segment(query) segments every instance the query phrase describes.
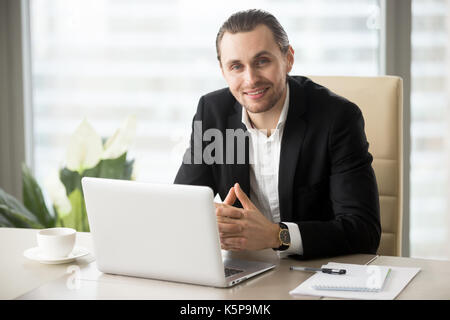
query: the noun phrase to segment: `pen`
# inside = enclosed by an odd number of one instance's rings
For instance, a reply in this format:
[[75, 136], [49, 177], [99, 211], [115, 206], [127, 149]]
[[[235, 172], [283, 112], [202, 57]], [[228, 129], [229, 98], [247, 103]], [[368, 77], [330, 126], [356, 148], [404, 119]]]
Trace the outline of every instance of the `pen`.
[[322, 268], [318, 268], [302, 267], [298, 267], [292, 266], [291, 265], [290, 270], [301, 271], [306, 271], [321, 272], [331, 274], [336, 274], [341, 275], [346, 273], [346, 270], [344, 269], [340, 269]]

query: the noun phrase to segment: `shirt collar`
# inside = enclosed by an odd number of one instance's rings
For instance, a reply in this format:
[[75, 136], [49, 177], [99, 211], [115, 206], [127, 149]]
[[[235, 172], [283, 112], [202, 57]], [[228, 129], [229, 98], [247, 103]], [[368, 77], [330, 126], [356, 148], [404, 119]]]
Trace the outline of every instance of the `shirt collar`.
[[[287, 114], [289, 106], [289, 83], [286, 83], [286, 95], [284, 103], [278, 121], [276, 128], [276, 129], [280, 129], [280, 128], [285, 122], [287, 118]], [[243, 106], [242, 108], [242, 123], [246, 126], [247, 130], [252, 129], [254, 129], [253, 128], [250, 122], [247, 111]]]

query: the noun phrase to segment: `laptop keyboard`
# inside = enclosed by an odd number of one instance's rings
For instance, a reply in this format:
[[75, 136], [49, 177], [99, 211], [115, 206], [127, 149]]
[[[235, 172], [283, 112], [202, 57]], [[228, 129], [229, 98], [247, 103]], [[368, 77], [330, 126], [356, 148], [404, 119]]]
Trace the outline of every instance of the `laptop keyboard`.
[[243, 272], [243, 270], [236, 269], [232, 268], [226, 268], [228, 267], [224, 268], [225, 273], [225, 277], [227, 277]]

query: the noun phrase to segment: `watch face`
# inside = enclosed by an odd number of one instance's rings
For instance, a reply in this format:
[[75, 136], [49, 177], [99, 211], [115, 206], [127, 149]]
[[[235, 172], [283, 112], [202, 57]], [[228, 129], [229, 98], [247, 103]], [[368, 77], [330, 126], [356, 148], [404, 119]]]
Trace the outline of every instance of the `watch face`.
[[290, 238], [289, 231], [285, 229], [283, 229], [282, 231], [281, 229], [280, 236], [280, 240], [281, 240], [283, 244], [290, 244]]

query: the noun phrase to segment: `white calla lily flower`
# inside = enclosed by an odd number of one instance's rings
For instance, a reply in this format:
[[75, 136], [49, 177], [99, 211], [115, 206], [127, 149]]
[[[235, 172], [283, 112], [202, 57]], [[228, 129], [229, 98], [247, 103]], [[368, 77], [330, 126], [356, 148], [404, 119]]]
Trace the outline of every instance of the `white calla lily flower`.
[[58, 171], [54, 171], [45, 179], [44, 183], [45, 189], [61, 217], [65, 216], [71, 212], [72, 208], [70, 201], [67, 196], [65, 188], [63, 184], [60, 180], [58, 173]]
[[67, 168], [72, 171], [77, 171], [81, 173], [86, 169], [95, 167], [101, 159], [103, 147], [101, 138], [85, 118], [70, 138], [69, 146], [67, 152]]
[[102, 159], [115, 159], [127, 152], [133, 142], [134, 142], [136, 134], [136, 116], [129, 116], [124, 122], [120, 128], [106, 141], [103, 152]]

